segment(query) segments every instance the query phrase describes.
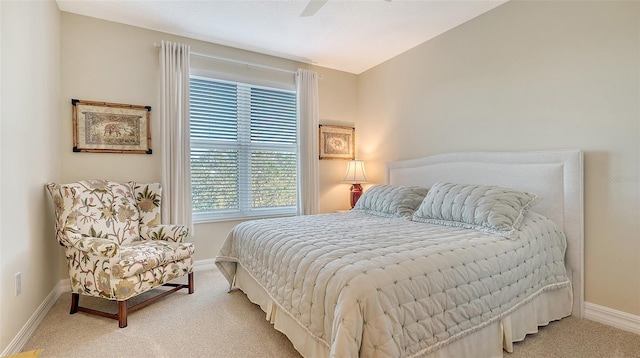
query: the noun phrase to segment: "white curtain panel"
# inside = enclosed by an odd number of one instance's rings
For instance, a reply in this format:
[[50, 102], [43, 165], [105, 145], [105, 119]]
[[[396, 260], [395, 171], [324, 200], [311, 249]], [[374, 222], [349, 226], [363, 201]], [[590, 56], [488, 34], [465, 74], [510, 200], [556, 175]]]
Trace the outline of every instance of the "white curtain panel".
[[189, 81], [190, 77], [190, 46], [166, 41], [162, 41], [160, 50], [161, 80], [160, 115], [163, 196], [162, 194], [162, 223], [188, 225], [191, 229], [193, 235], [190, 166]]
[[299, 180], [298, 195], [298, 215], [308, 215], [318, 213], [319, 202], [318, 195], [319, 190], [318, 147], [319, 107], [318, 100], [318, 76], [316, 72], [299, 68], [296, 73], [296, 82], [298, 101], [298, 147], [299, 151], [298, 160], [298, 176]]

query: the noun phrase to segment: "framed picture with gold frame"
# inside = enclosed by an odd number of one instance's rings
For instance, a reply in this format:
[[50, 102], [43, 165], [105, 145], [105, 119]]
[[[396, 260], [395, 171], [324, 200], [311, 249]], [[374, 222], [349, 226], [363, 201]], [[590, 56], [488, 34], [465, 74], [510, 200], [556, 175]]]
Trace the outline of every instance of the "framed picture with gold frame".
[[330, 159], [353, 160], [355, 159], [355, 128], [343, 126], [319, 125], [319, 159]]
[[103, 102], [87, 101], [72, 99], [73, 113], [73, 152], [82, 152], [119, 153], [146, 154], [152, 154], [151, 144], [150, 117], [151, 106], [145, 106]]

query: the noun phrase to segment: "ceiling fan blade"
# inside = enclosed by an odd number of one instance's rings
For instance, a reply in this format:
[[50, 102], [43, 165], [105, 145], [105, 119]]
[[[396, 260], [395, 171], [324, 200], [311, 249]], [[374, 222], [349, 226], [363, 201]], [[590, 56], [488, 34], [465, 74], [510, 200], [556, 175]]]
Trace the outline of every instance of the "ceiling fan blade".
[[302, 17], [307, 17], [312, 16], [323, 7], [328, 0], [310, 0], [305, 8], [300, 15]]

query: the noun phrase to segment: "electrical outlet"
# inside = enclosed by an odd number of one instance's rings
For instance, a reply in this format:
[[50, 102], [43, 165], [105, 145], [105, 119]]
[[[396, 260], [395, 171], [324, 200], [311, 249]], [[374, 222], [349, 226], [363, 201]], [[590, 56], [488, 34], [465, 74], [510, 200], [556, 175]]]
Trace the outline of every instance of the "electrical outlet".
[[15, 274], [15, 296], [17, 296], [21, 294], [21, 273], [19, 272]]

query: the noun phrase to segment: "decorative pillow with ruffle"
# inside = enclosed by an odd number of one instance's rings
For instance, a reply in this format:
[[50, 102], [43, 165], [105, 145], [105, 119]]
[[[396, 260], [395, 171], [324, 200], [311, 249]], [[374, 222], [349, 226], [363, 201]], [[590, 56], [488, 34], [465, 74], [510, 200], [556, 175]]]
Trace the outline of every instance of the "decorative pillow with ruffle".
[[472, 185], [440, 182], [433, 185], [412, 218], [413, 221], [473, 229], [505, 237], [513, 237], [521, 226], [524, 214], [539, 201], [538, 195], [494, 186]]

